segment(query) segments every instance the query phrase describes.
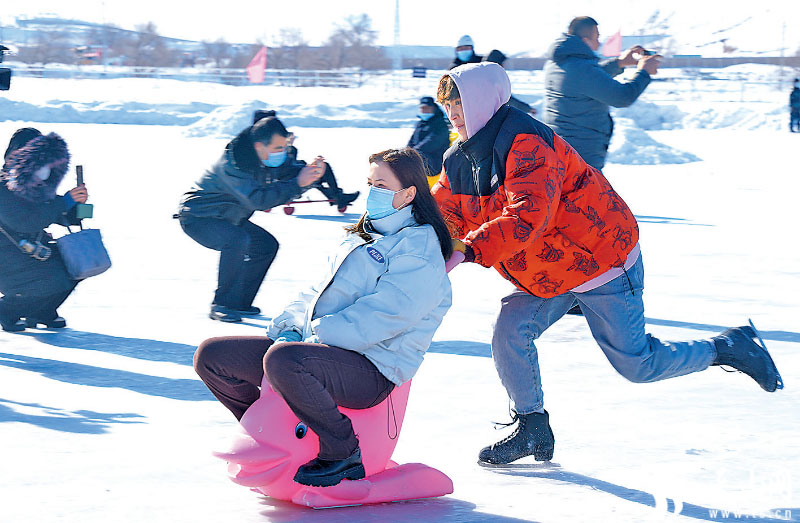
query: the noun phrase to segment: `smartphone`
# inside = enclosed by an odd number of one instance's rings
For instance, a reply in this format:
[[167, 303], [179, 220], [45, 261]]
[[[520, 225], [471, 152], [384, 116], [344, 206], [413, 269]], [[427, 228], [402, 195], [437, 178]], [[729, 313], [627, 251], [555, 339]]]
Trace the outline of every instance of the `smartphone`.
[[645, 56], [649, 56], [657, 54], [655, 53], [657, 52], [650, 50], [644, 50], [642, 54]]
[[[78, 219], [91, 218], [93, 217], [93, 204], [76, 204], [76, 216]], [[79, 186], [84, 184], [83, 169], [83, 165], [76, 165], [76, 171], [77, 185]]]

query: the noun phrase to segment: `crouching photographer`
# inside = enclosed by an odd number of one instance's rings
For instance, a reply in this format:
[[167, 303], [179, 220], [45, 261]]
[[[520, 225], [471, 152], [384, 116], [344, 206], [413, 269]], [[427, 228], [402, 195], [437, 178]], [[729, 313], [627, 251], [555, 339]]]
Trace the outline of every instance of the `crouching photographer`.
[[55, 133], [44, 135], [34, 128], [24, 128], [16, 131], [12, 137], [4, 156], [4, 163], [0, 176], [0, 259], [4, 260], [0, 266], [0, 325], [4, 331], [16, 332], [42, 324], [49, 328], [64, 328], [67, 322], [56, 311], [77, 285], [77, 281], [71, 278], [53, 239], [44, 229], [53, 224], [78, 224], [77, 210], [88, 198], [86, 187], [80, 184], [62, 196], [56, 195], [56, 189], [67, 172], [70, 157], [65, 141]]

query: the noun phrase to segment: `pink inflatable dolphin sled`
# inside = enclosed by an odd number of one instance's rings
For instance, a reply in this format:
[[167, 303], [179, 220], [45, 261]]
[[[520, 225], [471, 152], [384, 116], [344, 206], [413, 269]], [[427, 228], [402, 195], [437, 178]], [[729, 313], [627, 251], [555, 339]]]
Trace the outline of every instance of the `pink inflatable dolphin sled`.
[[399, 465], [390, 459], [397, 441], [406, 409], [410, 386], [410, 381], [394, 389], [388, 398], [375, 407], [361, 410], [340, 409], [351, 421], [359, 440], [366, 477], [357, 481], [344, 480], [337, 485], [329, 487], [310, 487], [294, 482], [293, 477], [299, 467], [317, 456], [319, 449], [318, 436], [296, 417], [283, 400], [264, 379], [260, 397], [246, 412], [241, 420], [241, 432], [227, 451], [213, 453], [218, 457], [227, 461], [229, 475], [234, 482], [273, 498], [291, 501], [295, 504], [318, 508], [367, 504], [443, 496], [453, 492], [453, 484], [449, 477], [438, 470], [419, 463]]

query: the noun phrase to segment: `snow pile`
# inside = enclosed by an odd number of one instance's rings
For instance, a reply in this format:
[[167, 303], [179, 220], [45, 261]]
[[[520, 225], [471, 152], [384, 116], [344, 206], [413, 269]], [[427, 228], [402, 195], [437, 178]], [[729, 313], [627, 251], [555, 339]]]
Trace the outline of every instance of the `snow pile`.
[[636, 127], [629, 121], [618, 119], [607, 160], [610, 163], [641, 165], [678, 164], [700, 161], [701, 159], [693, 154], [675, 149], [655, 140], [644, 131]]
[[632, 120], [633, 124], [643, 130], [666, 130], [680, 128], [685, 117], [686, 113], [680, 110], [677, 106], [669, 104], [658, 104], [642, 100], [638, 100], [629, 107], [614, 110], [614, 116], [620, 118], [626, 118]]

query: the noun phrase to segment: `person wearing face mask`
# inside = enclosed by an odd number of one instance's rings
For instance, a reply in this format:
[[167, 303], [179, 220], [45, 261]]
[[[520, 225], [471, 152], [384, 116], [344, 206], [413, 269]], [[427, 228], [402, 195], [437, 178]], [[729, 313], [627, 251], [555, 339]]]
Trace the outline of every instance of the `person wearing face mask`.
[[243, 315], [257, 315], [261, 310], [252, 303], [278, 250], [278, 242], [273, 235], [248, 220], [256, 210], [266, 211], [296, 199], [325, 172], [325, 160], [318, 156], [313, 163], [300, 169], [290, 178], [282, 178], [280, 170], [286, 159], [286, 144], [289, 133], [277, 117], [268, 117], [243, 130], [226, 147], [220, 159], [209, 168], [191, 190], [184, 194], [176, 217], [185, 233], [201, 245], [220, 252], [217, 287], [208, 317], [225, 322], [240, 322]]
[[298, 469], [294, 481], [311, 486], [332, 486], [343, 480], [364, 478], [359, 442], [350, 421], [336, 406], [362, 410], [381, 403], [395, 387], [411, 379], [418, 369], [436, 331], [451, 304], [451, 289], [444, 262], [453, 254], [449, 233], [428, 187], [422, 159], [412, 148], [384, 150], [369, 157], [367, 211], [356, 224], [346, 228], [347, 234], [337, 250], [329, 257], [327, 270], [271, 321], [266, 337], [228, 337], [205, 340], [194, 355], [194, 369], [216, 397], [239, 419], [259, 396], [259, 386], [264, 375], [301, 421], [319, 436], [320, 450], [318, 457]]
[[[556, 40], [546, 54], [548, 59], [544, 67], [545, 87], [543, 121], [570, 144], [590, 166], [602, 171], [613, 130], [613, 123], [608, 107], [626, 107], [635, 102], [649, 84], [659, 65], [661, 55], [647, 55], [644, 49], [637, 45], [626, 51], [618, 58], [612, 58], [601, 61], [596, 52], [600, 47], [598, 24], [592, 17], [582, 16], [573, 19], [569, 25], [567, 32]], [[633, 78], [621, 83], [613, 79], [629, 66], [637, 66], [637, 71]]]
[[473, 41], [470, 35], [462, 35], [459, 39], [455, 49], [456, 55], [454, 59], [451, 63], [449, 69], [452, 69], [461, 65], [469, 63], [478, 63], [482, 61], [483, 56], [475, 54]]
[[[325, 171], [320, 179], [315, 182], [312, 187], [319, 190], [329, 201], [331, 206], [336, 206], [340, 212], [345, 212], [348, 206], [356, 200], [360, 193], [356, 191], [351, 193], [344, 192], [339, 186], [331, 166], [326, 162]], [[306, 162], [297, 159], [298, 153], [296, 146], [294, 145], [295, 137], [294, 133], [290, 132], [287, 138], [286, 155], [285, 159], [279, 170], [278, 178], [294, 178], [302, 168], [306, 166]], [[276, 110], [255, 110], [253, 117], [253, 125], [263, 118], [276, 116]]]
[[423, 96], [420, 100], [417, 124], [407, 146], [413, 148], [420, 154], [424, 161], [428, 176], [438, 176], [442, 163], [442, 156], [449, 146], [449, 131], [447, 122], [444, 114], [431, 96]]
[[4, 156], [4, 163], [0, 176], [0, 282], [0, 325], [4, 331], [16, 332], [43, 325], [49, 328], [64, 328], [67, 321], [56, 311], [79, 283], [69, 277], [53, 238], [44, 230], [52, 224], [79, 224], [75, 214], [76, 204], [86, 202], [88, 195], [85, 185], [77, 186], [62, 196], [57, 195], [56, 191], [68, 170], [70, 156], [65, 141], [54, 132], [44, 136], [35, 128], [23, 128], [14, 132]]

